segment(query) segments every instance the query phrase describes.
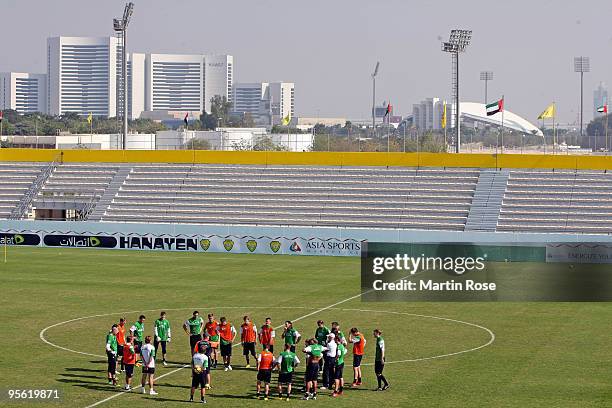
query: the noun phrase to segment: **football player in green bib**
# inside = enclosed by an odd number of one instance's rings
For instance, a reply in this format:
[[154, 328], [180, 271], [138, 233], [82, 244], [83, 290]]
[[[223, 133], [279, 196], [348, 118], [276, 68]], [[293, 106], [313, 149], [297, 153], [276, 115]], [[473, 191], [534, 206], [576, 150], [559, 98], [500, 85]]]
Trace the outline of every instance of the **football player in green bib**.
[[275, 363], [279, 370], [278, 385], [279, 399], [283, 399], [282, 392], [283, 394], [283, 385], [287, 386], [286, 400], [289, 401], [291, 395], [293, 375], [294, 370], [300, 362], [296, 354], [290, 351], [291, 345], [289, 344], [285, 344], [283, 353], [281, 352]]
[[343, 394], [344, 381], [343, 377], [344, 359], [348, 352], [346, 347], [336, 336], [337, 344], [337, 356], [335, 364], [336, 364], [334, 372], [335, 388], [334, 392], [332, 393], [332, 397], [336, 397]]
[[384, 367], [385, 363], [385, 343], [383, 338], [382, 333], [379, 329], [375, 329], [373, 333], [376, 342], [375, 361], [375, 373], [377, 377], [378, 385], [377, 391], [384, 391], [388, 389], [390, 385], [383, 374]]
[[282, 338], [284, 339], [285, 344], [289, 344], [291, 352], [295, 353], [295, 346], [299, 341], [301, 337], [300, 333], [294, 328], [291, 321], [286, 321], [284, 326], [284, 330], [282, 334]]
[[171, 329], [169, 321], [167, 319], [167, 315], [165, 311], [161, 311], [160, 318], [155, 321], [154, 326], [154, 347], [157, 355], [159, 355], [159, 347], [161, 344], [162, 358], [162, 365], [167, 366], [166, 356], [167, 348], [167, 343], [171, 341]]
[[137, 361], [136, 366], [140, 366], [142, 364], [139, 362], [141, 353], [141, 347], [143, 346], [144, 336], [144, 325], [146, 318], [144, 315], [140, 315], [138, 321], [135, 322], [130, 329], [130, 333], [134, 340], [134, 345], [136, 353], [136, 359]]
[[[325, 326], [324, 320], [317, 320], [317, 326], [314, 337], [317, 340], [318, 344], [325, 346], [327, 343], [327, 336], [331, 332], [329, 328]], [[329, 386], [329, 380], [327, 377], [327, 369], [324, 368], [325, 357], [319, 361], [319, 371], [323, 371], [323, 385], [322, 390]]]
[[114, 324], [111, 329], [108, 333], [106, 337], [106, 349], [108, 364], [108, 384], [116, 386], [117, 385], [116, 374], [116, 366], [118, 345], [116, 336], [118, 332], [118, 328], [116, 324]]
[[310, 399], [317, 400], [317, 388], [319, 368], [319, 362], [323, 356], [323, 352], [327, 351], [327, 347], [318, 344], [317, 340], [313, 338], [309, 340], [309, 345], [302, 350], [308, 355], [305, 380], [306, 384], [306, 391], [303, 399], [306, 400]]
[[185, 321], [183, 325], [184, 330], [190, 337], [190, 349], [192, 356], [194, 353], [194, 348], [197, 343], [202, 339], [202, 333], [204, 325], [204, 320], [199, 316], [199, 312], [197, 310], [193, 312], [192, 317]]

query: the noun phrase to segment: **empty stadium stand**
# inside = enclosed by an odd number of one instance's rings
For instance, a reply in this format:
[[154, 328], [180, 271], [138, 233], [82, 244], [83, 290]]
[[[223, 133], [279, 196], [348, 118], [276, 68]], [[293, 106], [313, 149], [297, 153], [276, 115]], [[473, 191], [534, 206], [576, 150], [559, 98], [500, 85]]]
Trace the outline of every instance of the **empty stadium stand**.
[[502, 204], [497, 231], [531, 232], [560, 232], [612, 234], [612, 174], [601, 171], [558, 171], [534, 169], [532, 170], [516, 170], [510, 171], [508, 183]]
[[57, 209], [76, 210], [84, 214], [91, 212], [110, 184], [121, 165], [96, 163], [92, 164], [79, 164], [71, 163], [57, 166], [33, 201], [32, 206], [38, 209], [52, 210]]
[[270, 165], [83, 163], [60, 164], [17, 162], [0, 162], [0, 218], [11, 218], [24, 203], [25, 195], [37, 192], [31, 203], [32, 208], [74, 210], [90, 221], [119, 222], [313, 226], [470, 231], [539, 232], [612, 234], [612, 175], [604, 171], [582, 170], [433, 168]]
[[135, 166], [102, 218], [103, 221], [212, 223], [269, 225], [298, 225], [463, 230], [478, 177], [478, 170], [460, 169], [449, 170], [437, 169], [355, 168], [289, 166], [174, 165]]
[[10, 218], [13, 211], [17, 208], [24, 198], [47, 163], [38, 163], [0, 162], [0, 178], [2, 181], [0, 185], [0, 218]]

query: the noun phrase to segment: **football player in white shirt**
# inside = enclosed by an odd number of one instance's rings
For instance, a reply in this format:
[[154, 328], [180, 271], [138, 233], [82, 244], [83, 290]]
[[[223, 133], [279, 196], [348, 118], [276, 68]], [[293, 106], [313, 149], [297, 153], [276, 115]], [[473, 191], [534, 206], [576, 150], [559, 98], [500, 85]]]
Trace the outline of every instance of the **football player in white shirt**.
[[154, 389], [155, 358], [155, 349], [151, 342], [151, 336], [146, 336], [144, 342], [146, 343], [141, 347], [142, 370], [142, 380], [141, 378], [142, 394], [146, 393], [146, 384], [148, 378], [149, 390], [150, 388], [149, 395], [157, 395], [157, 393]]

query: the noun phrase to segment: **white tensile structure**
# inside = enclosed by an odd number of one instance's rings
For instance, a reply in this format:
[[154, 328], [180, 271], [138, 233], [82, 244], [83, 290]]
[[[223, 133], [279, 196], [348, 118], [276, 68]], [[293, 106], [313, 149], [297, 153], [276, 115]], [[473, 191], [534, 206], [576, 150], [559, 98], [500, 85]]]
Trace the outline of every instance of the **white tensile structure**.
[[[462, 102], [460, 105], [462, 123], [471, 122], [477, 122], [495, 126], [502, 126], [502, 112], [487, 117], [485, 104], [470, 102]], [[531, 123], [518, 115], [507, 110], [504, 110], [503, 115], [503, 127], [525, 134], [531, 134], [539, 136], [543, 136], [541, 129]]]

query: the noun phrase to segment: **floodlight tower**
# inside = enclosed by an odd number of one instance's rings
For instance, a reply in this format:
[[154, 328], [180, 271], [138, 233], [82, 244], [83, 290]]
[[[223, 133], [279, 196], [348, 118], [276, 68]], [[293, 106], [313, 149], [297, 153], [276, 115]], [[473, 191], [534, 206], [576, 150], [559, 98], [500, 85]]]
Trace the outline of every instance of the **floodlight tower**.
[[482, 71], [480, 74], [480, 81], [484, 81], [485, 87], [485, 92], [484, 105], [488, 104], [488, 81], [494, 80], [493, 79], [493, 72], [491, 71]]
[[472, 36], [472, 30], [460, 30], [456, 29], [451, 31], [449, 41], [442, 43], [442, 51], [451, 53], [452, 57], [452, 96], [455, 101], [455, 128], [456, 132], [455, 143], [455, 152], [460, 153], [460, 113], [459, 90], [459, 53], [463, 53], [470, 43]]
[[373, 89], [372, 110], [372, 129], [374, 135], [375, 129], [375, 111], [376, 89], [376, 77], [378, 73], [380, 65], [380, 62], [377, 62], [375, 68], [375, 69], [371, 76], [372, 77], [373, 85]]
[[126, 49], [127, 43], [127, 29], [133, 12], [134, 2], [130, 2], [125, 5], [123, 16], [121, 19], [117, 18], [113, 19], [113, 28], [122, 42], [122, 55], [121, 82], [120, 80], [121, 88], [121, 94], [123, 123], [122, 130], [122, 149], [125, 150], [128, 130], [128, 105], [127, 78], [127, 53]]
[[580, 130], [581, 142], [583, 135], [583, 78], [585, 72], [590, 72], [590, 61], [589, 57], [580, 56], [574, 58], [574, 68], [575, 72], [580, 73]]

